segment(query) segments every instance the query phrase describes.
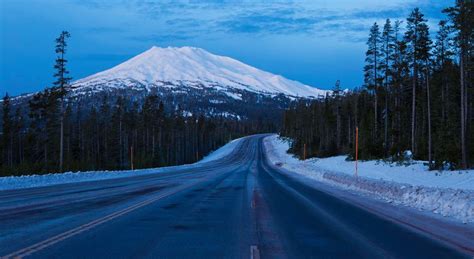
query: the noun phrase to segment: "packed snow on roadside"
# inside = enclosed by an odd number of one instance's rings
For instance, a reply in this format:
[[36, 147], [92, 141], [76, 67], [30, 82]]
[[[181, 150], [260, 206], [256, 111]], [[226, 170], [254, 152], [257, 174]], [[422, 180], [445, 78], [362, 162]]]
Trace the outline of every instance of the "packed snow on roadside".
[[315, 158], [302, 161], [287, 153], [289, 141], [280, 139], [276, 134], [265, 138], [264, 143], [270, 162], [291, 171], [315, 180], [345, 189], [356, 191], [396, 204], [412, 207], [421, 210], [428, 211], [465, 222], [474, 222], [474, 170], [456, 171], [429, 171], [424, 162], [420, 161], [414, 161], [408, 165], [401, 165], [379, 161], [359, 161], [358, 166], [359, 177], [354, 177], [355, 167], [354, 161], [346, 161], [346, 156], [339, 156], [319, 159]]
[[159, 173], [168, 172], [172, 171], [178, 168], [191, 168], [199, 164], [216, 160], [224, 157], [230, 154], [238, 145], [243, 140], [241, 139], [236, 139], [211, 153], [202, 160], [197, 163], [193, 164], [179, 166], [156, 168], [133, 170], [101, 171], [71, 172], [46, 174], [42, 175], [28, 175], [18, 176], [0, 177], [0, 190], [22, 189], [26, 188], [37, 187], [68, 183], [79, 182], [102, 180], [126, 177]]
[[239, 144], [239, 143], [246, 137], [233, 140], [228, 143], [222, 147], [212, 152], [197, 163], [204, 163], [220, 159], [228, 155], [234, 151]]

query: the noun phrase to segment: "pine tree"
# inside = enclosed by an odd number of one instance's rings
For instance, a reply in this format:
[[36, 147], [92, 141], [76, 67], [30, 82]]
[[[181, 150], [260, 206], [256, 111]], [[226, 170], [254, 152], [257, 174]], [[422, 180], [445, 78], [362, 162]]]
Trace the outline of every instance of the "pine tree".
[[420, 71], [420, 62], [424, 59], [423, 54], [425, 50], [422, 42], [426, 40], [424, 38], [428, 34], [424, 32], [427, 30], [426, 20], [423, 15], [418, 8], [415, 8], [407, 19], [407, 30], [405, 34], [405, 39], [407, 43], [408, 51], [410, 59], [410, 66], [412, 69], [412, 108], [411, 121], [412, 119], [411, 128], [411, 148], [413, 153], [416, 153], [415, 139], [416, 105], [416, 91], [418, 84], [419, 75]]
[[434, 45], [433, 53], [435, 57], [434, 60], [434, 69], [441, 72], [442, 76], [441, 83], [441, 101], [442, 99], [441, 107], [442, 111], [441, 112], [442, 121], [445, 122], [447, 115], [446, 115], [448, 100], [447, 102], [448, 84], [447, 75], [448, 73], [447, 68], [448, 62], [450, 65], [453, 61], [453, 56], [454, 54], [452, 50], [453, 45], [452, 41], [450, 37], [450, 29], [445, 20], [439, 21], [439, 30], [436, 37], [436, 41]]
[[448, 15], [451, 21], [453, 29], [456, 35], [455, 39], [459, 55], [459, 65], [460, 69], [459, 73], [460, 81], [460, 117], [461, 125], [460, 129], [461, 133], [461, 164], [465, 170], [468, 166], [467, 137], [468, 119], [467, 121], [468, 109], [468, 88], [466, 87], [469, 83], [468, 76], [474, 69], [474, 2], [463, 0], [457, 0], [455, 6], [444, 10]]
[[392, 83], [394, 99], [394, 113], [392, 127], [392, 149], [391, 154], [400, 157], [402, 151], [405, 148], [404, 135], [402, 131], [403, 127], [402, 123], [404, 122], [403, 118], [404, 107], [403, 103], [404, 99], [404, 90], [408, 80], [409, 74], [409, 70], [407, 60], [407, 43], [400, 37], [400, 33], [402, 21], [396, 21], [394, 27], [394, 35], [395, 45], [392, 69]]
[[392, 75], [392, 67], [394, 56], [396, 41], [394, 34], [394, 30], [391, 24], [390, 19], [387, 19], [383, 29], [382, 38], [382, 48], [381, 52], [382, 56], [380, 69], [384, 79], [385, 101], [385, 108], [383, 113], [384, 117], [384, 143], [385, 151], [388, 152], [388, 133], [389, 111], [389, 103], [390, 87]]
[[54, 76], [58, 79], [54, 82], [55, 90], [60, 101], [59, 115], [60, 123], [60, 136], [59, 159], [59, 171], [62, 172], [63, 170], [64, 144], [64, 105], [65, 97], [67, 93], [69, 83], [72, 78], [67, 76], [69, 72], [66, 67], [67, 61], [65, 57], [67, 45], [67, 40], [70, 36], [69, 32], [63, 30], [60, 35], [56, 40], [56, 47], [55, 51], [57, 55], [56, 62], [54, 66], [56, 70]]
[[[351, 145], [351, 132], [357, 124], [361, 136], [359, 148], [360, 159], [386, 158], [404, 158], [402, 151], [412, 148], [417, 158], [429, 160], [429, 169], [442, 168], [466, 168], [466, 162], [471, 162], [469, 150], [474, 147], [474, 131], [471, 126], [474, 117], [473, 92], [469, 86], [474, 82], [474, 62], [473, 39], [474, 17], [472, 1], [459, 1], [455, 8], [448, 8], [455, 37], [451, 38], [451, 29], [445, 22], [441, 22], [435, 45], [432, 45], [426, 20], [417, 8], [408, 17], [407, 31], [403, 40], [399, 39], [400, 27], [401, 22], [396, 22], [393, 30], [394, 44], [392, 60], [388, 54], [386, 37], [391, 29], [386, 25], [382, 34], [382, 57], [378, 59], [380, 80], [389, 95], [384, 106], [390, 110], [391, 130], [389, 136], [392, 140], [389, 157], [379, 147], [376, 143], [373, 111], [375, 98], [370, 85], [375, 85], [373, 58], [368, 55], [368, 61], [364, 69], [366, 89], [356, 89], [351, 93], [340, 96], [340, 104], [344, 111], [338, 114], [336, 98], [327, 98], [294, 106], [285, 113], [282, 135], [295, 139], [290, 151], [302, 157], [302, 143], [308, 143], [308, 150], [318, 149], [318, 156], [346, 153], [345, 146]], [[342, 123], [347, 121], [349, 138], [342, 137], [341, 146], [334, 145], [340, 125], [337, 121], [340, 115]], [[459, 67], [453, 57], [452, 42], [455, 42], [459, 56]], [[369, 42], [373, 42], [375, 30], [371, 30]], [[465, 135], [458, 138], [460, 127]], [[460, 83], [460, 88], [452, 87]], [[410, 128], [410, 123], [413, 130], [402, 130]], [[467, 155], [458, 155], [465, 151]]]
[[381, 56], [381, 36], [379, 27], [377, 23], [374, 23], [370, 30], [370, 34], [367, 43], [368, 49], [366, 53], [365, 65], [364, 69], [365, 79], [365, 84], [367, 88], [373, 91], [374, 95], [374, 134], [373, 136], [376, 140], [378, 137], [377, 133], [378, 127], [378, 87], [380, 79], [379, 69]]

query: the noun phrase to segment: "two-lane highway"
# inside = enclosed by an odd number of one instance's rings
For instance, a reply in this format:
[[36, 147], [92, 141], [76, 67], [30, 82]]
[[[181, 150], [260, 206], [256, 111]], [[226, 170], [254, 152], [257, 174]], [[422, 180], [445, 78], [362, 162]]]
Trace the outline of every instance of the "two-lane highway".
[[267, 162], [262, 142], [265, 135], [257, 135], [243, 139], [234, 152], [222, 159], [192, 166], [178, 167], [171, 172], [100, 181], [60, 185], [38, 188], [0, 192], [0, 256], [12, 257], [123, 258], [157, 257], [164, 258], [339, 258], [458, 258], [469, 257], [467, 253], [429, 238], [305, 184], [281, 172]]

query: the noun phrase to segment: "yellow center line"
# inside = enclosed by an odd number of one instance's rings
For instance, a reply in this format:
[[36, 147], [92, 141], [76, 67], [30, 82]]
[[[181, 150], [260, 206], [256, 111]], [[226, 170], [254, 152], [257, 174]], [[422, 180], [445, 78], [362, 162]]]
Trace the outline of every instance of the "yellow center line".
[[39, 242], [9, 254], [1, 257], [2, 259], [13, 258], [22, 258], [44, 249], [69, 238], [77, 235], [98, 226], [121, 216], [145, 206], [164, 198], [188, 188], [198, 184], [209, 178], [209, 176], [193, 183], [181, 186], [161, 194], [157, 196], [138, 203], [116, 212], [110, 214], [77, 227]]

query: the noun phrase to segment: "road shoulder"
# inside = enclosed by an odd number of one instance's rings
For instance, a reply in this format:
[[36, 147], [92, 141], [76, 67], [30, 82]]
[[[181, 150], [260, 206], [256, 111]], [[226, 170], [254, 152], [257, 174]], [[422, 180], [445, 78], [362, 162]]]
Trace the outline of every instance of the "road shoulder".
[[399, 204], [390, 203], [371, 194], [358, 191], [354, 189], [341, 187], [339, 183], [332, 184], [326, 179], [314, 178], [288, 169], [278, 161], [278, 157], [274, 157], [274, 151], [268, 142], [268, 137], [264, 141], [264, 145], [266, 156], [265, 158], [270, 166], [275, 170], [305, 184], [362, 208], [380, 216], [388, 220], [403, 226], [411, 230], [442, 242], [446, 244], [468, 253], [474, 255], [474, 223], [470, 222], [464, 223], [458, 219], [446, 217], [428, 211], [424, 211]]

